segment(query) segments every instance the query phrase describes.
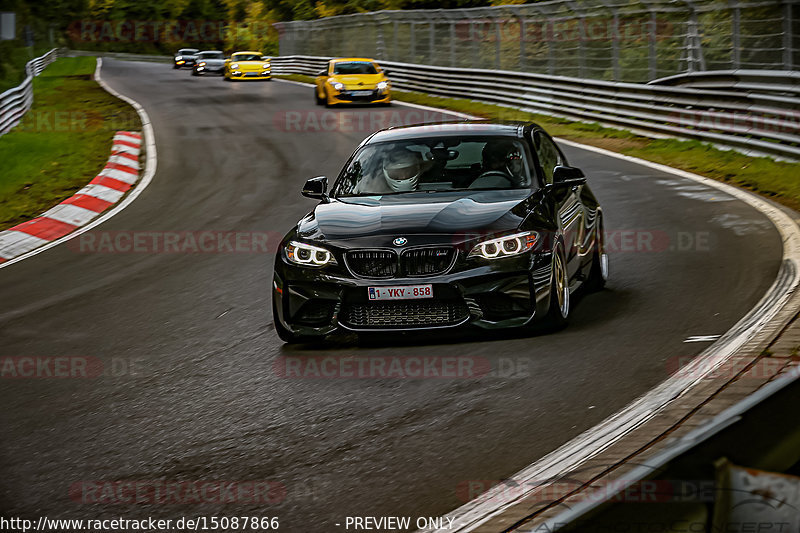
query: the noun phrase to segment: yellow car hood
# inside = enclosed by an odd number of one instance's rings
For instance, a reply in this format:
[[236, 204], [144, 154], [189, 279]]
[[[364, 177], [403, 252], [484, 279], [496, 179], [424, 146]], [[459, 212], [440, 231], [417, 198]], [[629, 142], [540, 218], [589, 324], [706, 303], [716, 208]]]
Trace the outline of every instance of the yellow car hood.
[[357, 89], [361, 88], [370, 89], [374, 88], [377, 83], [385, 79], [384, 74], [380, 73], [378, 74], [339, 75], [330, 76], [331, 82], [340, 82], [344, 84], [347, 89]]

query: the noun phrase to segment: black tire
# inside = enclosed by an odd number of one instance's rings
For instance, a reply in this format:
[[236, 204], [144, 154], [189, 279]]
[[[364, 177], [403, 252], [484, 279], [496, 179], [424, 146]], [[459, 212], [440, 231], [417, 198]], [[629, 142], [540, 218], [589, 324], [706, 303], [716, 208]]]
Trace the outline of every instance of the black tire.
[[315, 104], [318, 105], [323, 105], [324, 101], [323, 99], [319, 97], [317, 88], [315, 85], [314, 90], [314, 94]]
[[602, 219], [599, 219], [596, 226], [595, 246], [592, 256], [592, 261], [589, 273], [584, 284], [586, 291], [593, 292], [602, 290], [605, 286], [609, 272], [609, 261], [608, 256], [605, 250], [604, 235], [604, 229], [602, 223]]
[[333, 105], [329, 103], [329, 101], [327, 91], [325, 91], [324, 94], [325, 95], [323, 101], [324, 105], [326, 108], [330, 108], [334, 106]]
[[564, 327], [568, 324], [570, 309], [570, 298], [569, 283], [566, 262], [561, 246], [557, 246], [553, 253], [553, 257], [550, 302], [545, 321], [550, 328], [555, 329], [559, 329]]
[[199, 73], [195, 70], [193, 68], [192, 72], [192, 76], [199, 76]]

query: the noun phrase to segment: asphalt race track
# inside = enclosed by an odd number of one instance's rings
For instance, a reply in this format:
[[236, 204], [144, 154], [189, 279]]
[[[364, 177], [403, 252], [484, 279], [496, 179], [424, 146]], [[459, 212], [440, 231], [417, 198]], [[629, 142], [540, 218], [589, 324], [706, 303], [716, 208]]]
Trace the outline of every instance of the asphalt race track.
[[[678, 367], [676, 358], [697, 355], [709, 342], [684, 343], [690, 336], [722, 334], [756, 303], [775, 278], [781, 257], [780, 237], [765, 217], [743, 203], [706, 186], [592, 152], [565, 147], [571, 164], [583, 168], [604, 208], [613, 277], [604, 292], [586, 296], [574, 306], [570, 327], [560, 332], [529, 337], [472, 335], [360, 345], [343, 338], [329, 347], [284, 347], [272, 328], [270, 306], [273, 253], [236, 252], [223, 247], [215, 253], [110, 253], [81, 249], [74, 240], [0, 271], [0, 357], [84, 357], [103, 365], [102, 375], [86, 378], [7, 378], [0, 389], [0, 508], [6, 516], [77, 518], [214, 516], [279, 516], [282, 531], [343, 531], [345, 516], [439, 516], [464, 503], [466, 481], [506, 478], [652, 389]], [[102, 76], [110, 86], [140, 102], [152, 118], [159, 155], [155, 180], [130, 207], [97, 229], [102, 232], [268, 232], [280, 236], [314, 205], [298, 192], [307, 178], [325, 174], [332, 180], [369, 127], [314, 127], [307, 114], [367, 113], [369, 118], [420, 116], [420, 110], [395, 104], [391, 108], [327, 110], [314, 106], [310, 88], [287, 83], [224, 83], [219, 77], [195, 78], [168, 65], [105, 60]], [[375, 357], [469, 357], [488, 362], [497, 374], [476, 378], [397, 379], [285, 378], [277, 371], [279, 358], [313, 355]], [[273, 480], [284, 488], [279, 503], [91, 502], [74, 494], [88, 482], [137, 481]], [[286, 127], [285, 112], [301, 112], [300, 128]]]

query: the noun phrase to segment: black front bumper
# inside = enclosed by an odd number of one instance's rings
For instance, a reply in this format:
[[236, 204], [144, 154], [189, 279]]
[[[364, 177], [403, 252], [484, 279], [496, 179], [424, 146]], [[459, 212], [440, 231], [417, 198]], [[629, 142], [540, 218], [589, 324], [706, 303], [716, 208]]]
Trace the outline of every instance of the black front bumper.
[[[524, 326], [546, 313], [549, 300], [551, 257], [549, 253], [536, 253], [496, 261], [471, 268], [434, 276], [381, 279], [360, 279], [343, 272], [329, 273], [322, 269], [295, 267], [277, 258], [273, 285], [273, 297], [275, 304], [275, 320], [297, 336], [323, 336], [342, 330], [361, 332], [431, 330], [469, 326], [492, 329]], [[368, 296], [370, 287], [387, 287], [430, 284], [433, 290], [433, 298], [380, 301], [371, 301]]]

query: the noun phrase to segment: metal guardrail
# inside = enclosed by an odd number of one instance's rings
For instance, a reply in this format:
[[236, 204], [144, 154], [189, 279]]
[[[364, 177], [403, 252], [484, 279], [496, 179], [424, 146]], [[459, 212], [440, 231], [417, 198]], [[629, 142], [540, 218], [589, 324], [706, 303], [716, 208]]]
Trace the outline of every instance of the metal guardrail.
[[8, 132], [20, 122], [23, 116], [30, 108], [33, 102], [33, 94], [32, 83], [33, 77], [37, 76], [60, 55], [57, 49], [53, 49], [42, 56], [29, 61], [26, 65], [26, 78], [21, 84], [0, 94], [0, 136]]
[[[785, 159], [800, 160], [800, 94], [794, 73], [774, 75], [749, 71], [745, 80], [752, 88], [746, 91], [732, 79], [730, 72], [695, 73], [684, 81], [691, 82], [687, 87], [667, 85], [678, 81], [669, 79], [649, 84], [614, 82], [508, 71], [454, 68], [381, 61], [381, 66], [390, 71], [389, 76], [395, 88], [446, 97], [465, 98], [533, 112], [643, 131], [662, 135], [693, 139], [734, 148], [747, 154], [777, 156]], [[272, 59], [273, 73], [315, 75], [324, 68], [329, 58], [312, 56], [280, 56]], [[693, 86], [701, 83], [711, 83], [711, 87]]]

